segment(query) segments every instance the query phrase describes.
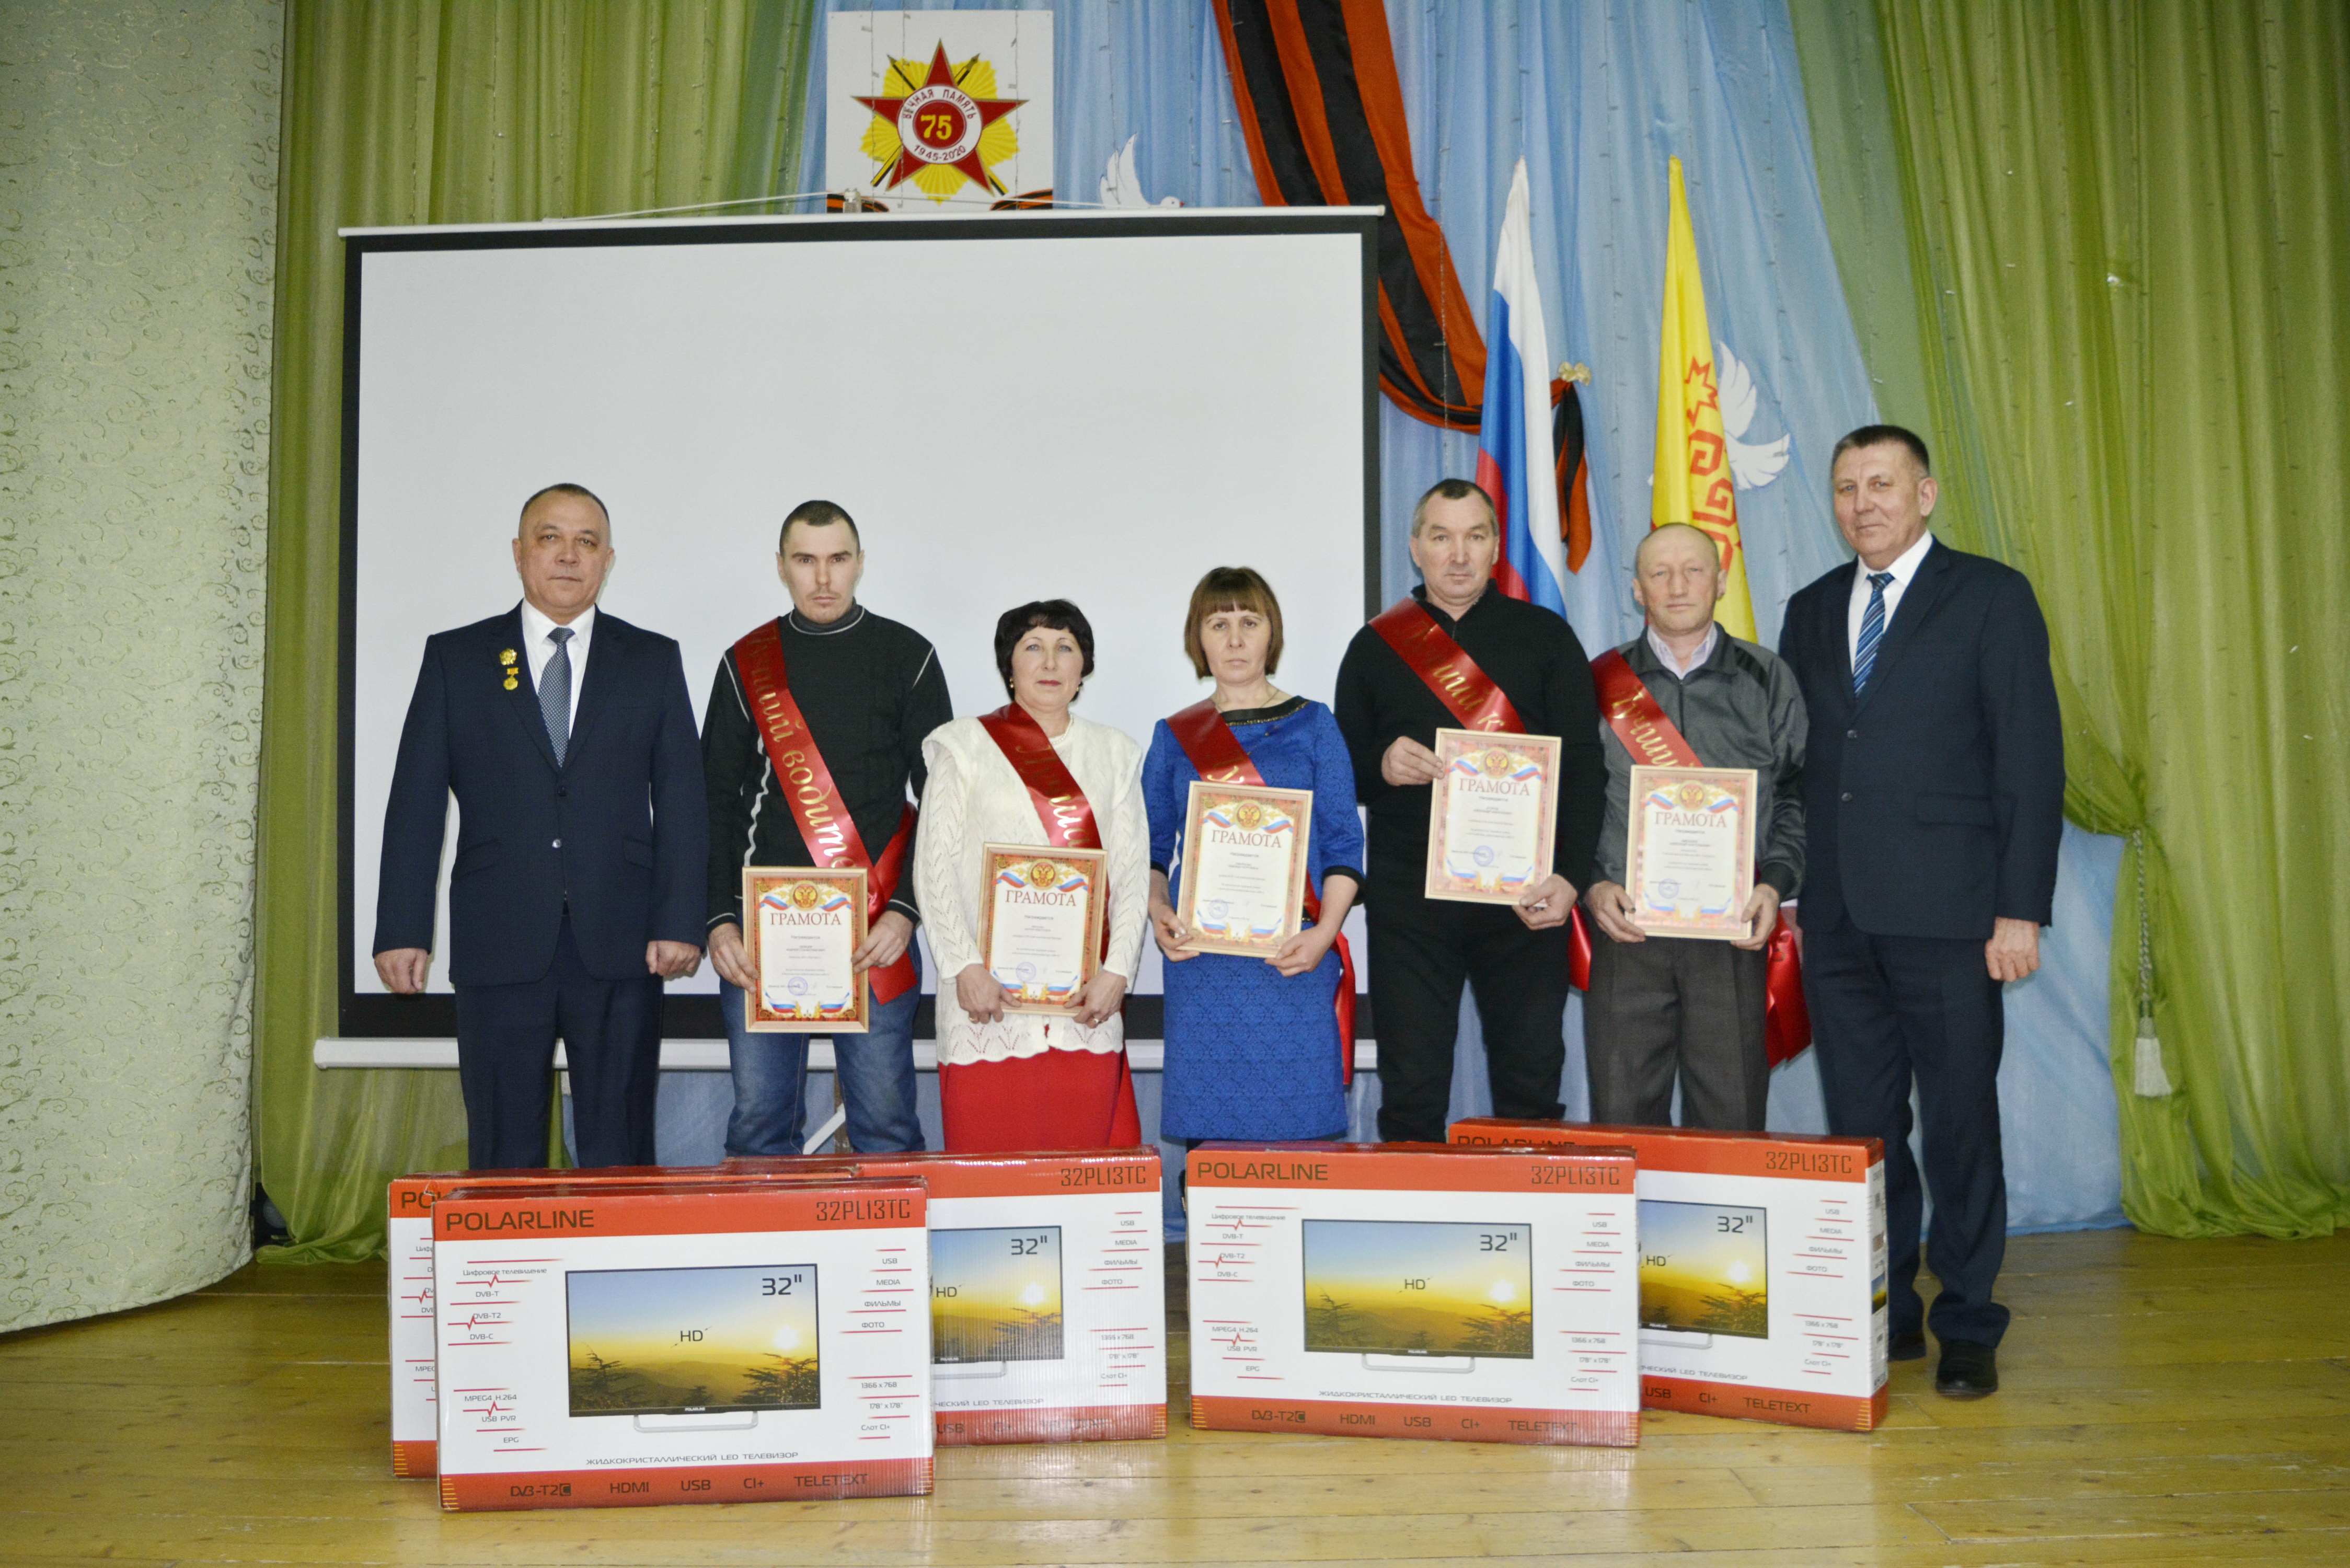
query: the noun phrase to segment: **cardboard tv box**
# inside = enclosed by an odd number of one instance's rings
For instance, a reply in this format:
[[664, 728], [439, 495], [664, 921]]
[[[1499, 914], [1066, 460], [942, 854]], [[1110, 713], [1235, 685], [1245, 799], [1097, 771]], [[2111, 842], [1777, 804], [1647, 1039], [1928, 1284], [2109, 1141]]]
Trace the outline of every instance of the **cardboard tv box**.
[[[434, 1309], [431, 1210], [437, 1198], [463, 1185], [601, 1184], [630, 1185], [724, 1179], [719, 1168], [645, 1167], [566, 1170], [544, 1168], [410, 1174], [389, 1183], [387, 1241], [390, 1383], [390, 1413], [393, 1474], [405, 1479], [430, 1478], [437, 1473], [438, 1414], [436, 1395], [437, 1334]], [[854, 1161], [823, 1155], [794, 1168], [793, 1179], [816, 1179], [856, 1175]]]
[[1209, 1144], [1190, 1156], [1188, 1211], [1192, 1425], [1201, 1428], [1518, 1443], [1633, 1446], [1639, 1439], [1632, 1158], [1626, 1149], [1485, 1150], [1439, 1144]]
[[927, 1494], [931, 1490], [932, 1440], [925, 1371], [928, 1354], [926, 1191], [916, 1179], [462, 1186], [433, 1205], [442, 1506], [449, 1511]]
[[1637, 1154], [1640, 1274], [1640, 1368], [1644, 1407], [1835, 1429], [1869, 1430], [1883, 1425], [1888, 1409], [1886, 1211], [1881, 1144], [1876, 1139], [1603, 1126], [1478, 1117], [1454, 1124], [1448, 1136], [1461, 1145], [1628, 1145]]
[[[946, 1153], [855, 1156], [862, 1175], [922, 1178], [930, 1193], [931, 1355], [930, 1371], [937, 1443], [945, 1446], [1164, 1438], [1166, 1431], [1166, 1335], [1160, 1161], [1155, 1148], [1060, 1153], [962, 1155]], [[801, 1162], [789, 1158], [729, 1160], [728, 1169], [783, 1173]]]

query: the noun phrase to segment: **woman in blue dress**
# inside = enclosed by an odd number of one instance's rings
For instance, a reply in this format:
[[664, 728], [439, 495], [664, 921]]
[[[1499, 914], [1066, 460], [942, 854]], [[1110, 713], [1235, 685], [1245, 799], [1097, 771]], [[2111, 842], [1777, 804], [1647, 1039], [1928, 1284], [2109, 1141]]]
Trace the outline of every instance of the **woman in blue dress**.
[[[1364, 846], [1350, 757], [1329, 708], [1272, 685], [1283, 647], [1277, 598], [1259, 573], [1246, 567], [1219, 567], [1206, 574], [1191, 595], [1184, 646], [1198, 676], [1214, 679], [1213, 717], [1194, 709], [1156, 724], [1141, 776], [1150, 831], [1152, 930], [1165, 957], [1162, 1137], [1185, 1143], [1212, 1138], [1290, 1140], [1342, 1137], [1347, 1126], [1344, 1054], [1335, 1006], [1343, 965], [1333, 947], [1360, 885]], [[1234, 740], [1265, 785], [1313, 791], [1306, 883], [1320, 901], [1319, 915], [1269, 958], [1192, 952], [1175, 907], [1189, 785], [1202, 774], [1178, 731], [1228, 753]]]

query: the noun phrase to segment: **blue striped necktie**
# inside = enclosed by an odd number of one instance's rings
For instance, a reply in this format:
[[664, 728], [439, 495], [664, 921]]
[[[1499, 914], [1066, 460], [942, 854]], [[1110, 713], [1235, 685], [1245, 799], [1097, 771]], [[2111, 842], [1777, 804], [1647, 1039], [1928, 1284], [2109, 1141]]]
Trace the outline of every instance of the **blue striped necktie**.
[[1885, 631], [1887, 618], [1884, 597], [1886, 587], [1893, 579], [1893, 573], [1885, 571], [1869, 574], [1871, 594], [1865, 611], [1854, 659], [1853, 686], [1856, 699], [1865, 692], [1871, 676], [1878, 648]]
[[548, 635], [556, 649], [541, 677], [537, 692], [545, 723], [557, 765], [563, 765], [567, 749], [573, 670], [567, 645], [575, 633], [569, 627], [556, 627]]

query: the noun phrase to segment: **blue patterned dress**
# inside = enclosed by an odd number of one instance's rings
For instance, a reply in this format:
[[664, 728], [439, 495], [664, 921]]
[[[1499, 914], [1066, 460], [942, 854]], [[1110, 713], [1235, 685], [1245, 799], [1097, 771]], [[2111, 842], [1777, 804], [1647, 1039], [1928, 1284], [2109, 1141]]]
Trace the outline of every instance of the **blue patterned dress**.
[[[1170, 1140], [1211, 1138], [1299, 1139], [1343, 1136], [1347, 1121], [1334, 1001], [1341, 967], [1335, 947], [1314, 971], [1286, 979], [1263, 959], [1210, 953], [1164, 966], [1164, 1071], [1161, 1136]], [[1273, 708], [1227, 712], [1223, 717], [1267, 784], [1314, 792], [1307, 875], [1318, 897], [1327, 872], [1346, 872], [1360, 884], [1364, 847], [1350, 756], [1328, 707], [1294, 697]], [[1180, 845], [1189, 786], [1200, 774], [1163, 720], [1156, 726], [1141, 773], [1153, 867], [1168, 872], [1172, 890], [1180, 894]]]

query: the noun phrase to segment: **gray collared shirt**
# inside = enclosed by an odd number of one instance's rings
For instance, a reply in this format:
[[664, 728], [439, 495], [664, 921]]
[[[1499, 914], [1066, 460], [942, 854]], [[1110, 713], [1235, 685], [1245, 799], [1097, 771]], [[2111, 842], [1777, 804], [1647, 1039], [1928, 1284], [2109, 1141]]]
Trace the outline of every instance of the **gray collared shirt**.
[[1685, 680], [1691, 671], [1704, 664], [1711, 656], [1723, 634], [1718, 623], [1710, 623], [1705, 637], [1686, 662], [1674, 655], [1664, 639], [1652, 625], [1646, 633], [1649, 646], [1662, 665], [1678, 678]]

